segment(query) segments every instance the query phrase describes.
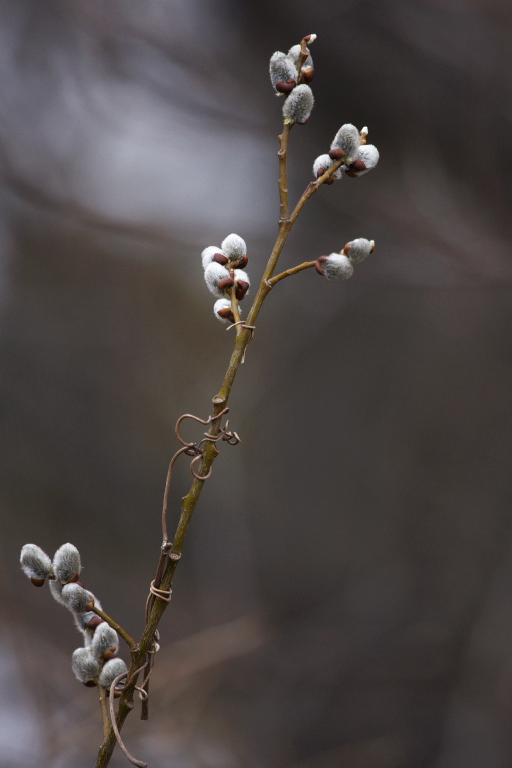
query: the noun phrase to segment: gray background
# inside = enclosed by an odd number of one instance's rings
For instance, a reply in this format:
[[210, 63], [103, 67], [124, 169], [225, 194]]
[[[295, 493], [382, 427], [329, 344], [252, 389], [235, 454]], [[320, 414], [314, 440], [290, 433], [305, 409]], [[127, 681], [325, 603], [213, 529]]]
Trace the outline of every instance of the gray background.
[[[353, 237], [375, 238], [378, 248], [348, 283], [332, 284], [309, 272], [282, 283], [268, 298], [231, 402], [231, 423], [244, 440], [237, 449], [224, 446], [196, 513], [175, 582], [173, 602], [162, 623], [162, 648], [153, 680], [152, 718], [145, 724], [132, 714], [125, 730], [128, 747], [153, 768], [503, 768], [512, 765], [512, 519], [510, 513], [511, 264], [509, 243], [511, 90], [510, 45], [512, 6], [499, 0], [269, 2], [185, 0], [4, 0], [0, 8], [2, 170], [0, 320], [2, 580], [0, 763], [6, 766], [92, 767], [102, 728], [96, 695], [73, 680], [69, 658], [80, 641], [68, 614], [44, 590], [34, 590], [18, 569], [20, 545], [35, 541], [50, 553], [67, 540], [80, 547], [85, 583], [132, 635], [141, 632], [145, 599], [158, 557], [160, 508], [167, 463], [175, 448], [172, 425], [184, 410], [206, 416], [225, 369], [233, 339], [214, 320], [200, 265], [199, 252], [234, 231], [248, 241], [250, 276], [257, 282], [275, 237], [277, 216], [277, 142], [281, 106], [268, 85], [268, 57], [315, 31], [315, 109], [307, 126], [292, 130], [290, 190], [295, 200], [310, 179], [311, 165], [344, 121], [367, 126], [382, 155], [376, 172], [322, 189], [308, 205], [281, 258], [284, 267], [337, 250]], [[185, 463], [172, 489], [172, 520], [190, 480]], [[127, 765], [118, 751], [112, 766]]]

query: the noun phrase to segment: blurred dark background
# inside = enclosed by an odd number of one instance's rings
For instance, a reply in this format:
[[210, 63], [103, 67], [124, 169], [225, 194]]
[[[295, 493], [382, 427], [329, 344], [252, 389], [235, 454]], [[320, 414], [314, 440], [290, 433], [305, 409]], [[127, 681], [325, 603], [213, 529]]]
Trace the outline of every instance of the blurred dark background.
[[[315, 31], [315, 107], [308, 125], [292, 131], [289, 186], [295, 199], [310, 180], [311, 166], [344, 121], [367, 126], [382, 158], [375, 172], [322, 189], [308, 205], [281, 259], [284, 267], [337, 250], [356, 236], [376, 239], [377, 250], [348, 283], [331, 284], [308, 272], [283, 283], [269, 296], [231, 401], [231, 424], [244, 441], [237, 449], [225, 446], [199, 504], [164, 620], [149, 723], [132, 714], [124, 733], [130, 750], [155, 768], [503, 768], [512, 765], [512, 530], [510, 473], [512, 269], [510, 254], [511, 5], [500, 0], [355, 0], [318, 2], [254, 0], [4, 0], [0, 8], [2, 72], [0, 270], [2, 587], [0, 761], [3, 767], [89, 768], [94, 762], [102, 728], [96, 696], [73, 679], [69, 657], [81, 641], [68, 614], [43, 591], [33, 589], [17, 565], [21, 544], [34, 541], [50, 553], [69, 540], [81, 550], [84, 582], [132, 635], [142, 630], [144, 604], [160, 546], [159, 514], [168, 460], [176, 448], [173, 424], [184, 410], [207, 416], [234, 341], [214, 319], [200, 264], [201, 249], [236, 231], [248, 241], [251, 279], [258, 281], [277, 230], [277, 140], [282, 102], [273, 97], [267, 74], [269, 56]], [[186, 464], [176, 474], [172, 495], [173, 521], [190, 478]], [[113, 767], [128, 764], [117, 750]]]

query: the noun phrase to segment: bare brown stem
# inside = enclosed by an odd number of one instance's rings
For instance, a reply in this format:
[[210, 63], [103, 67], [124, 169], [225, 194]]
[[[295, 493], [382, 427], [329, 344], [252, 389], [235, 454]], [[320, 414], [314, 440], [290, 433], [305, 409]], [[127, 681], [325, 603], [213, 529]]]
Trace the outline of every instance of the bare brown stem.
[[297, 84], [301, 84], [303, 81], [303, 75], [302, 68], [305, 62], [308, 57], [310, 52], [307, 46], [305, 39], [301, 39], [301, 51], [298, 58], [297, 68], [298, 72], [298, 77]]
[[280, 206], [280, 221], [288, 219], [289, 215], [288, 181], [287, 164], [288, 145], [290, 132], [294, 124], [292, 121], [285, 121], [281, 135], [279, 136], [280, 144], [280, 148], [278, 152], [279, 162], [279, 184]]
[[[231, 307], [235, 324], [240, 323], [241, 319], [239, 305], [236, 295], [235, 287], [234, 286], [230, 289]], [[239, 335], [242, 329], [241, 329], [240, 325], [236, 325], [236, 332], [237, 336]]]
[[106, 690], [103, 686], [99, 685], [98, 686], [100, 696], [99, 698], [102, 716], [103, 728], [103, 735], [104, 741], [108, 736], [110, 728], [110, 722], [108, 714], [108, 710], [106, 700]]

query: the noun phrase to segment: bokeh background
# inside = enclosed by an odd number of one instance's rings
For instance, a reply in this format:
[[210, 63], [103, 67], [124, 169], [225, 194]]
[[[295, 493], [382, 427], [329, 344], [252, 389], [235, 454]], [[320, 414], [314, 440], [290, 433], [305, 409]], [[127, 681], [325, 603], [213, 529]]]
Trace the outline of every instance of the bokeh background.
[[[0, 763], [11, 768], [88, 768], [93, 765], [102, 729], [96, 695], [73, 680], [69, 657], [80, 641], [68, 614], [42, 590], [34, 590], [18, 568], [20, 545], [34, 541], [50, 553], [67, 540], [80, 547], [85, 583], [133, 636], [142, 630], [144, 604], [160, 546], [159, 514], [168, 460], [174, 451], [173, 422], [185, 411], [207, 416], [234, 341], [214, 319], [200, 264], [200, 251], [235, 231], [248, 241], [252, 281], [261, 274], [277, 230], [277, 152], [281, 105], [268, 83], [268, 57], [315, 31], [316, 105], [308, 125], [292, 131], [289, 186], [295, 199], [310, 180], [311, 166], [344, 121], [367, 126], [382, 155], [376, 172], [322, 189], [308, 205], [281, 259], [284, 267], [337, 250], [354, 237], [375, 238], [378, 248], [348, 283], [330, 284], [309, 272], [282, 283], [269, 297], [231, 400], [231, 424], [244, 440], [239, 448], [224, 447], [198, 507], [164, 620], [149, 723], [132, 714], [124, 733], [131, 752], [157, 768], [501, 768], [512, 763], [512, 575], [511, 456], [512, 266], [510, 253], [511, 89], [510, 46], [512, 6], [502, 0], [278, 0], [4, 0], [0, 8], [2, 201], [0, 214], [1, 502]], [[172, 494], [173, 521], [190, 479], [186, 465], [177, 472]], [[112, 766], [128, 764], [117, 750]]]

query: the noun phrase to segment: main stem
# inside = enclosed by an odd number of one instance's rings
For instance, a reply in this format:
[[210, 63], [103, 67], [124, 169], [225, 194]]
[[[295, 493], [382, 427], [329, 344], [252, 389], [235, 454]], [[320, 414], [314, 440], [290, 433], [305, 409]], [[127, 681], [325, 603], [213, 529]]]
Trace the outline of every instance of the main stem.
[[[236, 374], [243, 359], [245, 350], [252, 337], [253, 331], [248, 326], [254, 326], [264, 301], [272, 287], [271, 279], [283, 248], [299, 214], [308, 200], [341, 165], [342, 161], [335, 162], [323, 176], [308, 185], [290, 216], [288, 203], [287, 168], [288, 137], [293, 123], [285, 123], [280, 138], [279, 163], [280, 217], [278, 235], [257, 292], [245, 323], [236, 337], [233, 352], [221, 388], [213, 400], [213, 412], [208, 434], [215, 438], [221, 429], [221, 419], [215, 419], [227, 405]], [[182, 501], [180, 518], [159, 587], [162, 591], [170, 590], [193, 513], [203, 489], [204, 480], [194, 479], [189, 491]], [[128, 679], [143, 665], [150, 649], [161, 618], [169, 603], [156, 597], [138, 648], [133, 650]], [[134, 689], [137, 679], [137, 675], [120, 699], [116, 720], [119, 732], [133, 706]], [[99, 751], [95, 768], [107, 768], [116, 743], [115, 730], [111, 727]], [[205, 446], [197, 474], [205, 476], [219, 453], [213, 441], [208, 441]]]

